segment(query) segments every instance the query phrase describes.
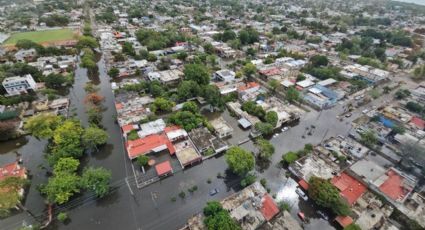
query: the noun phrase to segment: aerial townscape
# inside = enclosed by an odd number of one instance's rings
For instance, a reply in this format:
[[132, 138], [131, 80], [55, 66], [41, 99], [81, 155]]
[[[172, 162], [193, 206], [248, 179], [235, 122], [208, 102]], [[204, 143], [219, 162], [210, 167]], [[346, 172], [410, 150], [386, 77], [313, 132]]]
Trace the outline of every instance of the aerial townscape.
[[0, 230], [76, 229], [81, 230], [410, 230], [425, 230], [425, 0], [0, 0]]

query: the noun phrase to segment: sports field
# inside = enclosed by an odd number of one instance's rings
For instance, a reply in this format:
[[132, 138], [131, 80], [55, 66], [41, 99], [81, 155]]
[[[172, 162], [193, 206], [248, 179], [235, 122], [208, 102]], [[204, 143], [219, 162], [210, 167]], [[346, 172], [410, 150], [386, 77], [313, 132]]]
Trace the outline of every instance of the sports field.
[[37, 43], [44, 44], [61, 41], [71, 40], [75, 38], [76, 34], [74, 30], [68, 29], [60, 29], [56, 30], [49, 30], [39, 31], [25, 32], [15, 33], [10, 36], [4, 43], [3, 45], [15, 45], [18, 40], [26, 39], [31, 40]]

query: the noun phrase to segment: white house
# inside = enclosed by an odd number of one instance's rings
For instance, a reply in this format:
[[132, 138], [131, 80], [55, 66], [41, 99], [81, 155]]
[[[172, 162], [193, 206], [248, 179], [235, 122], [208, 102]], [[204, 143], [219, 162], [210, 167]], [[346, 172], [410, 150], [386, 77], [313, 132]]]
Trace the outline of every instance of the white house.
[[9, 96], [10, 95], [18, 95], [21, 93], [25, 93], [29, 90], [36, 90], [36, 83], [33, 78], [30, 74], [28, 74], [22, 77], [19, 77], [21, 76], [10, 77], [3, 80], [2, 84]]
[[235, 76], [235, 72], [228, 70], [219, 70], [214, 73], [214, 78], [215, 78], [221, 81], [229, 82], [234, 80], [236, 75]]

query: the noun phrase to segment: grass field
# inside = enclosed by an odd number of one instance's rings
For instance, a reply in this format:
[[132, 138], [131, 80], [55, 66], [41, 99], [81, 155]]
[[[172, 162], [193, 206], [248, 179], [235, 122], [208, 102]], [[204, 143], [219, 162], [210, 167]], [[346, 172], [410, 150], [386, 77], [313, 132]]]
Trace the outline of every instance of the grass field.
[[60, 29], [56, 30], [49, 30], [39, 31], [27, 32], [15, 33], [10, 36], [4, 43], [3, 45], [15, 45], [18, 40], [27, 39], [41, 44], [46, 43], [73, 39], [75, 36], [75, 31], [74, 31], [70, 29]]

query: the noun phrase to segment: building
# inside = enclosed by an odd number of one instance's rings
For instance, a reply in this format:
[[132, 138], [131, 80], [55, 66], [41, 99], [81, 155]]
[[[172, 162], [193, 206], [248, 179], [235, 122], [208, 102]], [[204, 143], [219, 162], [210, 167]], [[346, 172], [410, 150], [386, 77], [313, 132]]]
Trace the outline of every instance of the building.
[[21, 77], [20, 76], [10, 77], [3, 80], [2, 84], [9, 96], [16, 95], [18, 95], [22, 93], [26, 93], [30, 90], [35, 90], [37, 89], [37, 85], [33, 78], [30, 74], [26, 74], [28, 75]]
[[32, 60], [36, 57], [37, 53], [35, 49], [33, 48], [25, 50], [22, 49], [15, 53], [14, 57], [17, 62], [26, 62]]
[[340, 192], [340, 195], [344, 198], [345, 198], [349, 205], [351, 206], [366, 192], [367, 188], [367, 187], [353, 177], [343, 172], [343, 173], [340, 174], [336, 176], [331, 179], [331, 183], [336, 187], [337, 187]]
[[27, 177], [27, 172], [26, 168], [22, 167], [18, 162], [14, 162], [12, 163], [6, 164], [0, 167], [0, 181], [2, 181], [10, 177], [18, 177], [24, 179], [28, 178]]
[[158, 176], [161, 177], [165, 177], [170, 175], [173, 174], [173, 170], [170, 161], [166, 160], [168, 161], [165, 161], [155, 165], [155, 169]]
[[[301, 228], [291, 216], [286, 211], [285, 215], [278, 215], [280, 211], [276, 203], [271, 196], [267, 193], [265, 189], [259, 182], [255, 182], [255, 183], [232, 195], [224, 199], [220, 202], [223, 208], [228, 211], [230, 215], [244, 230], [269, 229], [268, 223], [277, 226], [291, 226], [291, 229], [297, 230]], [[207, 228], [204, 224], [204, 217], [202, 214], [198, 214], [188, 220], [188, 224], [182, 229], [191, 229], [206, 230]], [[275, 228], [278, 229], [286, 229], [284, 228]], [[283, 220], [288, 218], [291, 220]]]
[[148, 79], [151, 81], [157, 80], [163, 84], [170, 85], [174, 85], [178, 83], [183, 76], [184, 75], [183, 72], [177, 69], [173, 69], [175, 70], [168, 70], [157, 72], [152, 72], [148, 73]]
[[235, 72], [234, 72], [230, 70], [218, 70], [220, 71], [216, 71], [213, 76], [214, 76], [214, 78], [221, 81], [230, 82], [234, 80], [235, 80]]
[[210, 121], [210, 123], [214, 129], [215, 132], [218, 137], [221, 138], [227, 137], [232, 135], [233, 131], [233, 128], [229, 125], [227, 123], [222, 116]]
[[178, 143], [174, 145], [176, 150], [176, 154], [175, 154], [180, 163], [181, 167], [184, 169], [185, 167], [193, 165], [202, 161], [202, 157], [196, 150], [190, 140], [186, 140]]
[[141, 155], [145, 155], [151, 153], [158, 153], [164, 150], [168, 150], [171, 155], [174, 155], [176, 150], [175, 149], [173, 145], [168, 138], [164, 135], [153, 134], [153, 135], [148, 136], [134, 140], [127, 141], [126, 144], [126, 148], [128, 156], [130, 159], [134, 159]]
[[166, 126], [166, 125], [163, 119], [157, 119], [157, 120], [146, 123], [140, 125], [140, 129], [137, 133], [140, 138], [143, 138], [150, 135], [155, 134], [159, 134], [163, 132], [165, 130]]

